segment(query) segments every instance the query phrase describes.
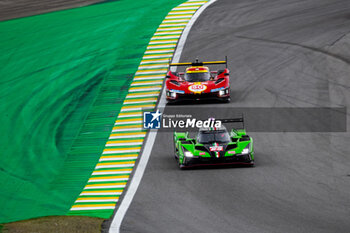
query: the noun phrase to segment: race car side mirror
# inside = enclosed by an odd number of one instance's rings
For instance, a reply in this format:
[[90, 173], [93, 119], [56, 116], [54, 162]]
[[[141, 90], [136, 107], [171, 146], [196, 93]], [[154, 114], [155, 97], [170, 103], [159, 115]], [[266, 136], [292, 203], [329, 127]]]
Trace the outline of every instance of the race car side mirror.
[[168, 74], [165, 78], [167, 79], [171, 77], [169, 76]]
[[229, 73], [225, 73], [224, 75], [227, 76], [225, 75], [229, 75]]
[[217, 72], [217, 76], [221, 75], [225, 70], [218, 70]]

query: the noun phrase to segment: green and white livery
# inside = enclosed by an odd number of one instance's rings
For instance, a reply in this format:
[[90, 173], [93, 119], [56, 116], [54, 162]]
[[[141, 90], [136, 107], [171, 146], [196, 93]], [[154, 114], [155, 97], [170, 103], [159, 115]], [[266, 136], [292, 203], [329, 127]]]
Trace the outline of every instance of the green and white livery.
[[199, 166], [218, 165], [245, 165], [254, 166], [254, 160], [253, 139], [247, 135], [244, 126], [244, 122], [243, 118], [235, 118], [233, 119], [229, 119], [219, 120], [223, 123], [232, 123], [241, 122], [243, 126], [242, 128], [234, 128], [228, 131], [225, 126], [209, 128], [200, 128], [198, 134], [193, 138], [189, 136], [189, 132], [174, 132], [173, 138], [174, 140], [174, 154], [180, 168], [187, 168]]

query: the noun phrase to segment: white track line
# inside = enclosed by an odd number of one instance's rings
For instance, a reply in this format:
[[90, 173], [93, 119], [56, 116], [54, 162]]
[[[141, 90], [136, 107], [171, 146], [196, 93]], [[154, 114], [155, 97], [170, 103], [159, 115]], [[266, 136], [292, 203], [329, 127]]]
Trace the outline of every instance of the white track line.
[[[151, 130], [148, 135], [148, 136], [144, 145], [144, 149], [141, 155], [140, 160], [136, 168], [130, 184], [124, 197], [120, 203], [119, 208], [117, 209], [112, 221], [109, 231], [109, 233], [119, 233], [121, 224], [128, 209], [136, 192], [146, 168], [155, 140], [157, 134], [157, 130]], [[180, 57], [185, 43], [188, 35], [192, 26], [197, 19], [204, 10], [210, 5], [217, 0], [211, 0], [198, 9], [189, 22], [185, 28], [180, 38], [177, 49], [176, 50], [172, 62], [175, 63], [179, 62]], [[165, 92], [163, 86], [163, 90], [159, 104], [157, 108], [165, 107]]]

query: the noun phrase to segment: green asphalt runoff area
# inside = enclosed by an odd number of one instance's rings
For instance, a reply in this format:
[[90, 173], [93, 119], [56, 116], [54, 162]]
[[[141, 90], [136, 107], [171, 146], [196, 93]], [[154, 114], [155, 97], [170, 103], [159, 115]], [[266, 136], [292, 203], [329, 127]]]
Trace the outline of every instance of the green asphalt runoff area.
[[[66, 215], [87, 181], [102, 152], [128, 90], [130, 84], [150, 39], [161, 22], [170, 10], [184, 1], [180, 0], [156, 0], [151, 2], [139, 0], [121, 0], [12, 20], [0, 22], [0, 86], [1, 90], [0, 147], [1, 160], [0, 167], [0, 223], [4, 223], [46, 216]], [[111, 214], [107, 214], [96, 217], [109, 218]]]

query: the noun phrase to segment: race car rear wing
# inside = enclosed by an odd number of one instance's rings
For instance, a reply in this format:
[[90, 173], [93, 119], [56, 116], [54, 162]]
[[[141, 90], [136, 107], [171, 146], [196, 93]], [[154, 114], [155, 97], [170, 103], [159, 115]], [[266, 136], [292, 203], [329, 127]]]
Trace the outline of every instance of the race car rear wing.
[[242, 123], [242, 129], [246, 128], [244, 126], [244, 118], [242, 113], [241, 117], [234, 118], [228, 119], [216, 119], [214, 120], [221, 121], [223, 123]]
[[203, 62], [199, 62], [199, 61], [197, 58], [195, 62], [176, 63], [172, 63], [168, 62], [170, 63], [169, 66], [197, 66], [210, 65], [225, 64], [227, 69], [227, 56], [225, 56], [225, 61], [213, 61]]

